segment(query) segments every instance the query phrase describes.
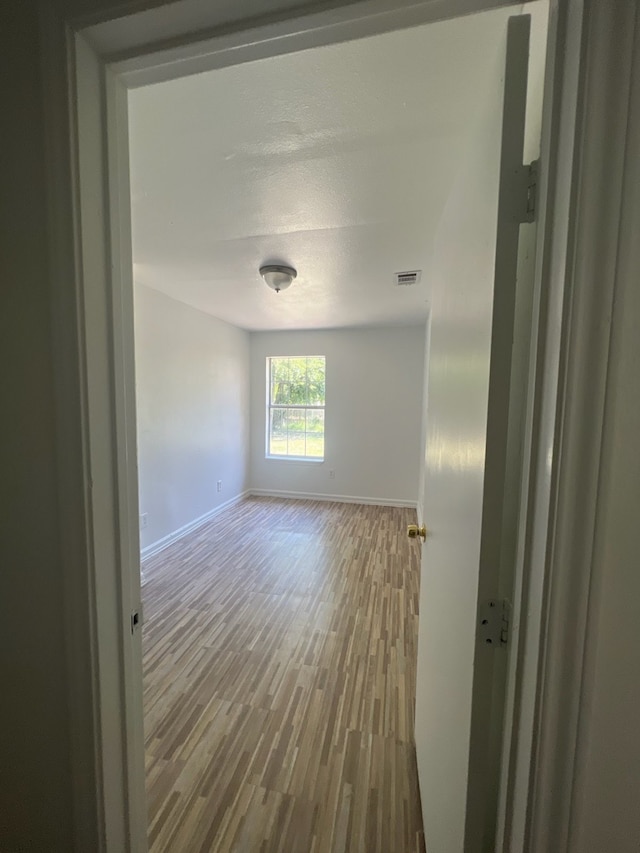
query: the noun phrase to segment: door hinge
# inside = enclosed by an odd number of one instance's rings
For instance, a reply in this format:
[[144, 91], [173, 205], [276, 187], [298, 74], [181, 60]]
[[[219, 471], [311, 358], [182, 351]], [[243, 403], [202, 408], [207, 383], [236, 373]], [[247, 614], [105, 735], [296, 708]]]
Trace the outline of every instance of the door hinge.
[[522, 214], [520, 221], [523, 223], [535, 221], [537, 214], [537, 200], [538, 188], [539, 166], [539, 160], [534, 160], [530, 164], [523, 167], [525, 205], [524, 203]]
[[496, 647], [505, 647], [509, 641], [511, 614], [511, 603], [506, 599], [489, 599], [481, 604], [479, 609], [478, 630], [479, 641], [485, 645]]

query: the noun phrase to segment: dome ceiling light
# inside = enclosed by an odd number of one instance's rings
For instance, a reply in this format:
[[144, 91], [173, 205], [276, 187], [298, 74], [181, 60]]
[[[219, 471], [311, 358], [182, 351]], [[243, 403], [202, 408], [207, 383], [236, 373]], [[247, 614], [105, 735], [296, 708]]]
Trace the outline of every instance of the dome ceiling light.
[[259, 272], [267, 285], [277, 293], [288, 288], [297, 276], [297, 272], [294, 268], [283, 265], [265, 265], [260, 268]]

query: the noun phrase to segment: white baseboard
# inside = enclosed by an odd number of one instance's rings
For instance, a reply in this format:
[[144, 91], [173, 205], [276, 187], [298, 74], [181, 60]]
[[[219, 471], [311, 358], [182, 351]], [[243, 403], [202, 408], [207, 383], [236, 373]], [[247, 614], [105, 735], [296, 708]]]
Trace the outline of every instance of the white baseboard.
[[153, 543], [141, 549], [141, 559], [143, 560], [155, 555], [163, 550], [167, 547], [193, 531], [213, 518], [221, 512], [250, 495], [251, 491], [247, 490], [217, 506], [211, 510]]
[[332, 495], [313, 493], [284, 491], [260, 489], [250, 489], [249, 494], [255, 496], [275, 497], [284, 498], [361, 504], [368, 505], [374, 505], [416, 509], [417, 505], [417, 500], [404, 500], [385, 498], [377, 498], [357, 496]]

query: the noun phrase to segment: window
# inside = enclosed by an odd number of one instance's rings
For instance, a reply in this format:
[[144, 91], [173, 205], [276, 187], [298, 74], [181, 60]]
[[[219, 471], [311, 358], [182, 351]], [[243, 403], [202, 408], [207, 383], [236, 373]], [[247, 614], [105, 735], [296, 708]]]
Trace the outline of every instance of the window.
[[268, 402], [267, 421], [267, 456], [322, 460], [324, 455], [325, 377], [325, 356], [303, 356], [299, 357], [268, 357], [267, 363]]

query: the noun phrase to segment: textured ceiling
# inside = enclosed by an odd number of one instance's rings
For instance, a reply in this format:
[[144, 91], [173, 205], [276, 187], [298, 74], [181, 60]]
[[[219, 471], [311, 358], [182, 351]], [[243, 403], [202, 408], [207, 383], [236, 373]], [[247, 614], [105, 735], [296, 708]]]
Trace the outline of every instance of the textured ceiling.
[[[134, 279], [245, 329], [318, 328], [424, 322], [428, 306], [430, 257], [434, 235], [463, 151], [472, 143], [475, 120], [489, 92], [500, 86], [507, 18], [512, 8], [248, 63], [131, 91], [130, 125]], [[291, 289], [276, 295], [259, 279], [257, 268], [267, 262], [285, 262], [299, 270]], [[393, 286], [393, 273], [422, 268], [422, 282], [408, 289]]]

